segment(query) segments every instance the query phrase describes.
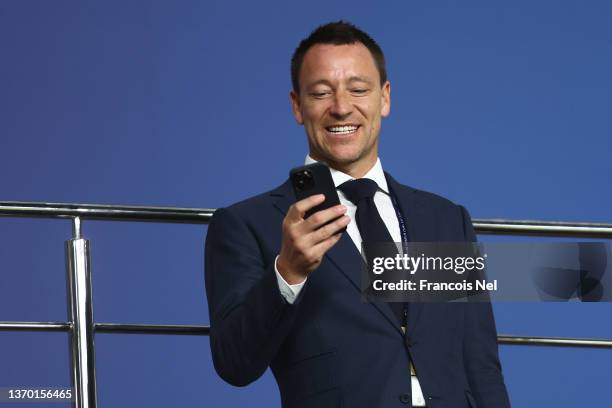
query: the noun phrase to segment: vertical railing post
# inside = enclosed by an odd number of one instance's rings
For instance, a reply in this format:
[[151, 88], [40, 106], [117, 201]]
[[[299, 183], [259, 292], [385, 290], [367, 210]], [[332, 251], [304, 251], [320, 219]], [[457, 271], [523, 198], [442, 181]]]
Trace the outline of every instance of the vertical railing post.
[[94, 329], [92, 298], [92, 291], [90, 263], [89, 241], [81, 237], [81, 221], [79, 217], [73, 217], [73, 239], [66, 240], [66, 257], [68, 281], [68, 293], [69, 317], [72, 327], [70, 333], [70, 349], [72, 368], [72, 380], [74, 387], [74, 408], [96, 408], [97, 404], [96, 391], [95, 368]]

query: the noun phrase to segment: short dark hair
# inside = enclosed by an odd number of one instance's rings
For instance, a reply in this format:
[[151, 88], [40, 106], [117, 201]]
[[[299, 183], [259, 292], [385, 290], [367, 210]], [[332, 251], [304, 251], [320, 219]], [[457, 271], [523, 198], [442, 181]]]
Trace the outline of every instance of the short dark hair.
[[346, 21], [342, 20], [321, 25], [317, 28], [306, 38], [302, 40], [294, 52], [291, 61], [291, 78], [293, 89], [296, 93], [299, 93], [299, 76], [304, 57], [307, 51], [316, 44], [326, 44], [341, 45], [361, 43], [369, 50], [373, 57], [379, 73], [381, 85], [385, 83], [387, 79], [385, 63], [385, 58], [382, 50], [375, 40], [366, 33], [351, 23]]

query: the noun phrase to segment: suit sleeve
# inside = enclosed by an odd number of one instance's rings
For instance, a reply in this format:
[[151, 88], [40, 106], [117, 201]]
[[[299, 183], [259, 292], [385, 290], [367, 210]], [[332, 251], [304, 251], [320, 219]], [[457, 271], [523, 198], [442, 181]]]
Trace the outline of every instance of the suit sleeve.
[[[464, 336], [464, 358], [469, 385], [478, 407], [495, 408], [510, 407], [510, 404], [504, 381], [498, 354], [497, 333], [491, 303], [487, 301], [469, 302], [465, 304], [466, 308]], [[460, 207], [463, 216], [465, 241], [476, 242], [476, 237], [470, 216], [465, 208]]]
[[255, 235], [242, 218], [230, 209], [220, 209], [215, 212], [208, 229], [205, 247], [205, 283], [211, 324], [210, 343], [215, 369], [222, 378], [231, 384], [238, 386], [244, 386], [254, 381], [263, 374], [276, 354], [292, 325], [300, 302], [300, 295], [292, 306], [284, 299], [279, 290], [273, 262], [265, 264]]

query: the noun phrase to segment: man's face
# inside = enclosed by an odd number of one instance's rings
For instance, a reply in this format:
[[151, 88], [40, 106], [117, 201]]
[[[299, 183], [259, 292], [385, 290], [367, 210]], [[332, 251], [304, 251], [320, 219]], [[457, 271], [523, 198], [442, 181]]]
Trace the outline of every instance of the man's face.
[[360, 178], [375, 164], [378, 153], [378, 138], [380, 131], [382, 117], [388, 116], [390, 109], [390, 85], [388, 81], [381, 86], [379, 73], [373, 57], [368, 49], [361, 43], [346, 45], [317, 44], [308, 50], [304, 57], [299, 77], [300, 93], [291, 92], [292, 110], [297, 122], [304, 125], [307, 134], [311, 156], [316, 160], [327, 162], [331, 166]]

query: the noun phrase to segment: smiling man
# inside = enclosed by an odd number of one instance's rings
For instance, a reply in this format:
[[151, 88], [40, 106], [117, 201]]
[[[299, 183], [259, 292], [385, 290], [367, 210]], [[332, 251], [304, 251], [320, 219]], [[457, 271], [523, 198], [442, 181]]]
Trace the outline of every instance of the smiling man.
[[255, 381], [270, 366], [279, 386], [283, 407], [393, 407], [424, 406], [436, 408], [453, 407], [509, 407], [498, 355], [495, 326], [490, 303], [404, 303], [362, 302], [360, 290], [361, 242], [372, 240], [430, 242], [475, 241], [474, 233], [467, 210], [441, 197], [401, 185], [382, 169], [378, 148], [382, 119], [390, 114], [390, 83], [387, 79], [383, 52], [370, 36], [349, 23], [340, 21], [321, 26], [299, 44], [290, 63], [293, 88], [290, 95], [294, 119], [305, 128], [309, 147], [306, 163], [323, 162], [329, 166], [342, 204], [303, 218], [307, 210], [321, 203], [323, 196], [311, 196], [296, 203], [289, 180], [271, 191], [216, 211], [207, 232], [205, 274], [211, 324], [210, 342], [215, 367], [221, 378], [239, 387]]

